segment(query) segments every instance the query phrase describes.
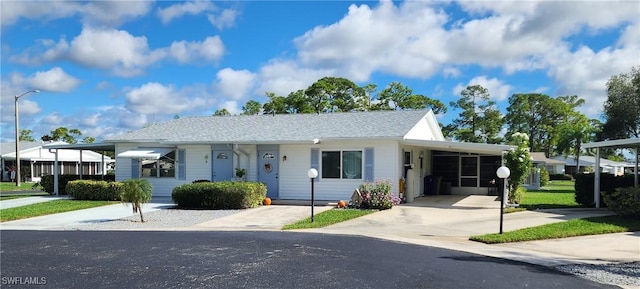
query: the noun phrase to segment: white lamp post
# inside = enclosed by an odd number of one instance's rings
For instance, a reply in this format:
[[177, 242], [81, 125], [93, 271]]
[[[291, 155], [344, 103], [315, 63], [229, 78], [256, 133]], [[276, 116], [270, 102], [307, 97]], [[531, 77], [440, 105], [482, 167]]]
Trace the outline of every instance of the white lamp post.
[[506, 190], [506, 180], [510, 175], [510, 169], [504, 165], [497, 169], [496, 173], [499, 178], [502, 179], [503, 187], [502, 194], [500, 198], [501, 201], [500, 206], [500, 228], [499, 233], [502, 234], [503, 232], [503, 222], [504, 206], [504, 202]]
[[19, 108], [18, 104], [19, 98], [30, 93], [39, 93], [40, 91], [36, 89], [30, 90], [23, 93], [15, 96], [14, 101], [15, 99], [15, 133], [16, 165], [16, 177], [15, 184], [16, 182], [16, 187], [20, 187], [21, 170], [20, 165], [19, 132]]
[[310, 178], [311, 182], [311, 222], [314, 222], [314, 180], [318, 175], [318, 171], [314, 168], [312, 168], [308, 170], [308, 177]]

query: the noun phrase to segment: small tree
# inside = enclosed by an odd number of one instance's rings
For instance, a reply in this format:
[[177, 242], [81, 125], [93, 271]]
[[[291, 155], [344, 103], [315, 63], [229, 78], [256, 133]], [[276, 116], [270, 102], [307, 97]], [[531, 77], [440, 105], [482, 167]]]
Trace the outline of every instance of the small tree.
[[511, 135], [509, 144], [516, 146], [516, 149], [510, 149], [504, 157], [505, 165], [510, 169], [510, 176], [508, 179], [508, 199], [510, 203], [517, 203], [522, 196], [522, 191], [518, 191], [528, 174], [532, 166], [532, 161], [529, 150], [529, 138], [527, 134], [517, 132]]
[[143, 203], [147, 203], [151, 200], [152, 192], [152, 186], [147, 180], [143, 179], [131, 179], [123, 182], [123, 185], [121, 191], [121, 201], [124, 203], [131, 203], [133, 208], [133, 213], [140, 213], [141, 222], [145, 222], [144, 221], [143, 215], [141, 207]]

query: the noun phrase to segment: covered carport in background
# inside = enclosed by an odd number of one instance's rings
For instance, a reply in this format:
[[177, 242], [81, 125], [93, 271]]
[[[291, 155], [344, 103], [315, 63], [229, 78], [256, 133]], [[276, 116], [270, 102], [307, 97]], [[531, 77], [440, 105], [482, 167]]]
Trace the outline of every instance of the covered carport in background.
[[588, 143], [583, 144], [582, 147], [586, 149], [596, 148], [596, 161], [595, 168], [599, 168], [595, 170], [594, 183], [594, 199], [596, 208], [600, 208], [600, 148], [622, 148], [626, 149], [635, 150], [634, 184], [635, 187], [638, 187], [639, 177], [638, 171], [639, 163], [640, 143], [640, 138], [636, 138], [632, 139], [626, 139], [603, 141]]
[[[80, 150], [80, 155], [82, 156], [82, 150], [89, 150], [99, 152], [103, 155], [102, 159], [102, 163], [101, 167], [105, 168], [104, 152], [110, 151], [115, 153], [115, 144], [99, 143], [92, 143], [90, 144], [75, 144], [53, 145], [46, 145], [42, 147], [51, 150], [55, 150], [54, 173], [54, 191], [55, 195], [59, 195], [58, 183], [59, 185], [59, 177], [58, 154], [58, 150], [63, 149], [67, 149]], [[106, 173], [106, 172], [103, 168], [102, 173], [103, 177]], [[80, 165], [82, 168], [82, 157], [80, 159]], [[79, 177], [82, 179], [82, 170]]]

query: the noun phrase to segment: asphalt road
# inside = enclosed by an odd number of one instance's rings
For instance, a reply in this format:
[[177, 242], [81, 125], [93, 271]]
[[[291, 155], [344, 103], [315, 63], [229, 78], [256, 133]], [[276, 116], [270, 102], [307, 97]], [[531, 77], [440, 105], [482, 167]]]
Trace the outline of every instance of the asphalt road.
[[51, 231], [2, 231], [0, 236], [1, 288], [280, 288], [493, 288], [564, 288], [618, 288], [593, 282], [543, 267], [449, 250], [393, 242], [371, 238], [288, 232], [164, 232]]

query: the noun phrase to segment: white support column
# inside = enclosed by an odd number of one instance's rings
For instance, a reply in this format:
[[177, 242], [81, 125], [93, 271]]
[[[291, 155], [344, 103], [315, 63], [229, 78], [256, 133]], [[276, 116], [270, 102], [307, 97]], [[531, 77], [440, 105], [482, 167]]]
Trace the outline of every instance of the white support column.
[[638, 172], [640, 155], [639, 156], [640, 151], [640, 147], [636, 147], [635, 153], [636, 153], [635, 163], [635, 167], [634, 172], [635, 172], [634, 179], [634, 186], [637, 187], [639, 186], [639, 182], [638, 178], [639, 178]]
[[596, 208], [600, 208], [600, 148], [598, 147], [597, 146], [596, 151], [595, 169], [594, 184], [594, 196], [595, 206]]
[[58, 149], [55, 149], [55, 153], [54, 168], [54, 192], [56, 196], [59, 195], [59, 188], [58, 190], [59, 182], [59, 170], [58, 153]]
[[80, 154], [79, 161], [80, 159], [79, 168], [79, 177], [82, 181], [83, 177], [83, 151], [84, 150], [80, 149]]

